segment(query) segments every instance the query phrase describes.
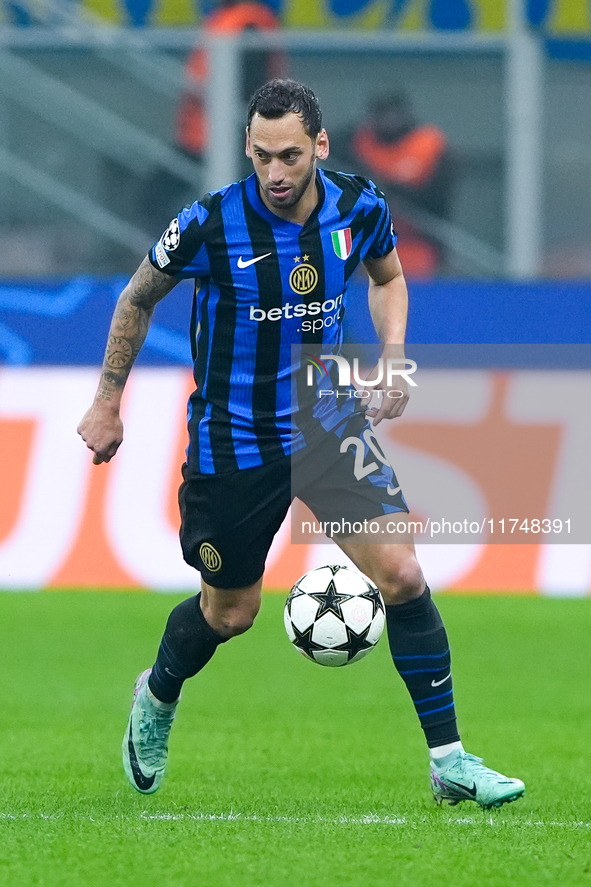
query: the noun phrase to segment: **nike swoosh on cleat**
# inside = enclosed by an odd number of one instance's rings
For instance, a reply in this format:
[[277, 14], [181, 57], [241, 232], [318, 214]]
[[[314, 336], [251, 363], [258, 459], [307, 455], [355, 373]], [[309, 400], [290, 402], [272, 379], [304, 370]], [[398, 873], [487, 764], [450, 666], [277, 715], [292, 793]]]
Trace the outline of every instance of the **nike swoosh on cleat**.
[[477, 789], [474, 782], [471, 788], [465, 785], [457, 783], [449, 779], [445, 781], [457, 787], [472, 797], [476, 797]]
[[259, 256], [253, 258], [248, 260], [243, 260], [242, 256], [239, 257], [237, 261], [238, 268], [242, 269], [246, 268], [255, 263], [271, 255], [273, 253], [269, 252], [269, 253]]
[[155, 773], [150, 777], [145, 776], [141, 770], [138, 762], [130, 731], [130, 734], [128, 744], [129, 758], [134, 779], [135, 782], [139, 789], [145, 791], [152, 787], [155, 779]]
[[442, 684], [450, 678], [451, 678], [451, 671], [447, 676], [442, 679], [438, 681], [431, 681], [431, 685], [432, 687], [436, 687]]

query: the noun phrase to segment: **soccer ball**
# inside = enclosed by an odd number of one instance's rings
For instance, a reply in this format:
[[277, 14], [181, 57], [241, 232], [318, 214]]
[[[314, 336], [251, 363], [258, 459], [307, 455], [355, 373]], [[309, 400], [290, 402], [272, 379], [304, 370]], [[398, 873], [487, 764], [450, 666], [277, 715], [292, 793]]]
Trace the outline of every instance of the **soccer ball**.
[[284, 610], [284, 621], [287, 634], [294, 647], [305, 657], [322, 665], [333, 667], [346, 665], [362, 659], [374, 648], [382, 634], [385, 622], [385, 607], [379, 591], [369, 578], [355, 569], [344, 566], [328, 565], [309, 571], [296, 582], [288, 595]]

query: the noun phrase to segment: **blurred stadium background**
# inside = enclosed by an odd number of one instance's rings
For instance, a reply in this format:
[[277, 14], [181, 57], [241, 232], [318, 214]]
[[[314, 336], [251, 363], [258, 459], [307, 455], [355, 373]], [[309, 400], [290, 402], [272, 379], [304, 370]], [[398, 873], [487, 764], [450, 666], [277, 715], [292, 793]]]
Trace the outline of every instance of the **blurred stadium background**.
[[[404, 92], [418, 121], [435, 125], [445, 134], [454, 158], [454, 186], [446, 216], [410, 207], [413, 225], [446, 256], [437, 269], [417, 267], [409, 279], [411, 343], [591, 343], [591, 4], [585, 0], [278, 0], [268, 3], [282, 24], [276, 31], [219, 36], [202, 28], [214, 4], [205, 0], [0, 0], [0, 491], [0, 589], [112, 587], [190, 590], [196, 579], [181, 560], [176, 537], [176, 490], [184, 446], [184, 403], [191, 387], [187, 333], [192, 290], [183, 284], [160, 306], [125, 401], [126, 442], [112, 465], [94, 468], [74, 429], [93, 395], [111, 310], [123, 283], [181, 206], [243, 174], [244, 103], [239, 83], [247, 53], [279, 53], [286, 73], [309, 84], [319, 95], [334, 146], [329, 166], [357, 172], [347, 141], [376, 95]], [[404, 431], [389, 428], [387, 442], [407, 490], [420, 476], [491, 505], [499, 474], [519, 450], [523, 466], [535, 461], [536, 513], [524, 513], [526, 500], [513, 502], [510, 517], [567, 517], [562, 490], [590, 498], [589, 435], [590, 372], [576, 369], [576, 396], [564, 399], [562, 382], [545, 412], [531, 409], [529, 367], [507, 369], [483, 365], [465, 376], [466, 393], [478, 387], [477, 403], [467, 395], [444, 405], [436, 393], [405, 420]], [[531, 545], [423, 546], [422, 558], [437, 589], [508, 591], [584, 596], [591, 592], [591, 545], [547, 546]], [[186, 62], [196, 45], [208, 51], [209, 71], [203, 94], [210, 130], [209, 146], [197, 160], [180, 149], [175, 132], [179, 103], [187, 91]], [[286, 588], [307, 568], [336, 558], [332, 546], [291, 546], [287, 523], [271, 552], [267, 585]], [[361, 277], [354, 286], [346, 331], [350, 341], [371, 341]], [[498, 439], [489, 432], [505, 423], [512, 436], [500, 462]]]

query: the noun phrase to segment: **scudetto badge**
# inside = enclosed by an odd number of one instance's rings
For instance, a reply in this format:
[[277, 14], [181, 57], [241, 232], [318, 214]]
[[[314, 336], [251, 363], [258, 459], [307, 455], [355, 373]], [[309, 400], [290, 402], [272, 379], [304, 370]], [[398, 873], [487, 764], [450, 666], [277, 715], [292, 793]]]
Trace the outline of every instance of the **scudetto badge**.
[[214, 546], [207, 542], [201, 544], [199, 551], [200, 557], [205, 567], [212, 573], [218, 572], [221, 568], [222, 564], [222, 560], [221, 556]]
[[310, 293], [316, 286], [318, 282], [319, 276], [315, 267], [309, 264], [305, 263], [297, 266], [290, 272], [289, 282], [290, 286], [294, 292], [303, 295]]

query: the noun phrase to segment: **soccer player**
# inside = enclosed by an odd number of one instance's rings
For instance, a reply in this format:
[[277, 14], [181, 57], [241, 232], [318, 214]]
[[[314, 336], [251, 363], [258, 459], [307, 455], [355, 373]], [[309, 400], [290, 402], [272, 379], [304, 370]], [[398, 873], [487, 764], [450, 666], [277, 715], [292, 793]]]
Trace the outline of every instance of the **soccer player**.
[[[189, 444], [180, 492], [181, 544], [185, 560], [201, 572], [201, 592], [172, 609], [153, 667], [139, 675], [123, 747], [124, 768], [131, 785], [142, 793], [154, 792], [162, 782], [167, 758], [168, 739], [183, 682], [206, 666], [219, 645], [251, 628], [259, 609], [265, 558], [295, 494], [306, 503], [319, 520], [385, 521], [394, 513], [408, 510], [391, 467], [383, 460], [370, 467], [375, 449], [372, 426], [401, 414], [407, 399], [403, 384], [396, 384], [397, 397], [389, 397], [385, 384], [378, 404], [365, 412], [357, 399], [321, 397], [297, 380], [302, 359], [292, 355], [292, 345], [338, 349], [348, 281], [361, 261], [369, 274], [369, 306], [386, 355], [404, 340], [408, 296], [388, 207], [382, 194], [367, 179], [318, 169], [330, 151], [317, 98], [307, 87], [290, 80], [272, 80], [255, 92], [249, 104], [245, 146], [255, 174], [208, 195], [175, 218], [122, 292], [114, 312], [98, 391], [78, 430], [98, 464], [112, 459], [123, 439], [119, 410], [123, 388], [148, 330], [154, 307], [184, 276], [197, 279], [191, 335], [196, 386], [188, 410]], [[416, 558], [412, 542], [377, 544], [353, 534], [334, 539], [358, 568], [373, 579], [385, 599], [389, 642], [393, 660], [410, 693], [431, 754], [431, 787], [437, 802], [471, 800], [486, 808], [523, 796], [524, 784], [488, 768], [463, 749], [456, 725], [447, 634]], [[356, 446], [340, 447], [352, 437]]]

